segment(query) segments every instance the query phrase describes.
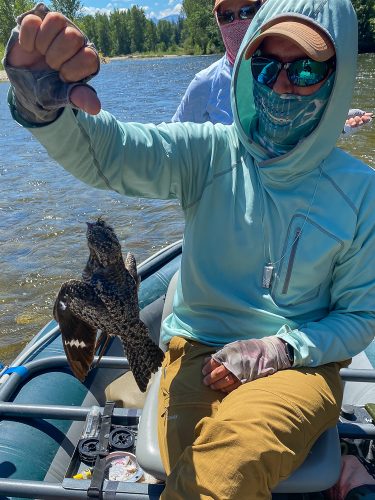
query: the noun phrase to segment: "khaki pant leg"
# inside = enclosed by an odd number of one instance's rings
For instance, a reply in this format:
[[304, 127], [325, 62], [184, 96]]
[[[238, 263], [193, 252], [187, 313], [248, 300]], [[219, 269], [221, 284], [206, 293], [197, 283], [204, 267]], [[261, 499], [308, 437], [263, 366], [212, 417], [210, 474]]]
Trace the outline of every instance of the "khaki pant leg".
[[158, 414], [160, 418], [158, 428], [158, 435], [161, 458], [165, 469], [168, 475], [186, 447], [192, 444], [195, 438], [195, 426], [204, 416], [212, 416], [218, 408], [218, 404], [223, 399], [224, 394], [212, 390], [203, 385], [202, 369], [204, 358], [210, 355], [215, 349], [195, 342], [191, 342], [179, 337], [174, 337], [170, 342], [162, 367], [162, 372], [159, 393], [159, 403]]
[[[342, 395], [342, 387], [339, 375], [340, 364], [330, 364], [318, 368], [285, 370], [268, 377], [245, 384], [225, 397], [207, 389], [208, 402], [205, 415], [203, 410], [201, 420], [192, 422], [189, 435], [182, 437], [178, 445], [178, 452], [174, 455], [171, 470], [162, 499], [167, 500], [192, 500], [199, 499], [268, 500], [271, 496], [271, 490], [283, 479], [289, 476], [305, 459], [313, 444], [322, 432], [337, 422]], [[195, 381], [197, 385], [201, 384], [201, 371], [202, 359], [197, 359]], [[183, 396], [180, 392], [178, 400], [181, 407], [175, 422], [179, 420], [184, 411]], [[190, 370], [193, 374], [194, 361], [190, 358]], [[187, 444], [193, 433], [196, 438], [191, 444]], [[204, 403], [193, 400], [196, 406]], [[177, 365], [185, 365], [180, 360]]]

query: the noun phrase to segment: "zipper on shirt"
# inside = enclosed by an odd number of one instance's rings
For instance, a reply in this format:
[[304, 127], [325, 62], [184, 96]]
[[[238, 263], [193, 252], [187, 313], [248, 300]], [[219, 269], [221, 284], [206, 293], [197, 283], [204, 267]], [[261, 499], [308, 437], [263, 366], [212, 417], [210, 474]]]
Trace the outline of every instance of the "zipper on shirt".
[[282, 294], [286, 294], [288, 291], [291, 276], [293, 268], [295, 257], [301, 234], [302, 234], [301, 228], [297, 228], [291, 249], [286, 275], [283, 288], [282, 290]]

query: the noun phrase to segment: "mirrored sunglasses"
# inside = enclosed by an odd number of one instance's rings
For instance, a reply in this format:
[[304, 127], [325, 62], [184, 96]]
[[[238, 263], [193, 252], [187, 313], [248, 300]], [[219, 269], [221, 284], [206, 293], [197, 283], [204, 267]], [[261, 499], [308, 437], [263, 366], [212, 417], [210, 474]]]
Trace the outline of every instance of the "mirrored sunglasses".
[[282, 69], [285, 69], [289, 80], [293, 85], [301, 87], [309, 87], [321, 82], [327, 77], [330, 69], [335, 67], [335, 58], [322, 62], [315, 61], [309, 58], [300, 59], [290, 62], [284, 63], [274, 58], [254, 55], [251, 60], [251, 69], [254, 79], [259, 83], [272, 87], [276, 81]]
[[236, 18], [236, 13], [237, 15], [237, 19], [242, 20], [252, 19], [255, 15], [261, 6], [261, 0], [260, 0], [247, 5], [242, 7], [236, 12], [228, 10], [221, 12], [217, 11], [217, 17], [220, 24], [228, 24], [233, 22]]

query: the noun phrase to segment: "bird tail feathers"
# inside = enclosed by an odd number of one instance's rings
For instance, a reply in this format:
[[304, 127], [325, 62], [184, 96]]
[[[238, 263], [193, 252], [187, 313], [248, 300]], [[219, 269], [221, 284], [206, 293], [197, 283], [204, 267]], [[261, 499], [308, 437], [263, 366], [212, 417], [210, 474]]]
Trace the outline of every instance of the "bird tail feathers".
[[156, 372], [161, 365], [164, 358], [164, 352], [153, 341], [150, 337], [146, 325], [140, 320], [130, 326], [131, 333], [128, 339], [123, 339], [124, 349], [126, 353], [131, 371], [139, 388], [142, 392], [146, 391], [147, 386], [152, 374]]

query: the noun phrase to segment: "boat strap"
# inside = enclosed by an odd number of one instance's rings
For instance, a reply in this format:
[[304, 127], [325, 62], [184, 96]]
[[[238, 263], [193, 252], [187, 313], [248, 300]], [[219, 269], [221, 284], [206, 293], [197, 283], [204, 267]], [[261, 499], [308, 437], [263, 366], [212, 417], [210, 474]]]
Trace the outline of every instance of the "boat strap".
[[102, 499], [102, 488], [104, 480], [106, 462], [106, 458], [109, 452], [108, 449], [108, 443], [111, 425], [111, 420], [115, 405], [115, 403], [111, 401], [107, 401], [104, 408], [101, 423], [99, 435], [99, 448], [94, 467], [91, 480], [90, 485], [87, 491], [87, 498], [92, 499]]

